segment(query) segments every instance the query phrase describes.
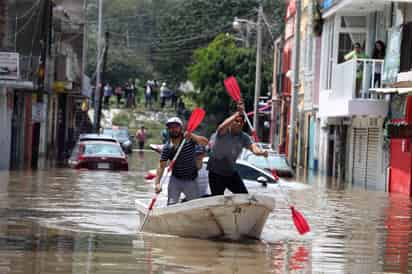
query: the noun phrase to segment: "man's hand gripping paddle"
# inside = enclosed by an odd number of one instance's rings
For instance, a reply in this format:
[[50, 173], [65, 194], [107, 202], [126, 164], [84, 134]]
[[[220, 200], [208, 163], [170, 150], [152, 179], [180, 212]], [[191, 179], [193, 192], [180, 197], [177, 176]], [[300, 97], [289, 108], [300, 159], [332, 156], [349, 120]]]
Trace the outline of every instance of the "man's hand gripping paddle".
[[[224, 80], [224, 84], [228, 93], [235, 102], [238, 103], [242, 102], [242, 96], [241, 98], [240, 88], [235, 77], [234, 76], [230, 76]], [[256, 132], [249, 119], [244, 109], [243, 113], [246, 121], [251, 131], [252, 136], [255, 142], [259, 142]]]

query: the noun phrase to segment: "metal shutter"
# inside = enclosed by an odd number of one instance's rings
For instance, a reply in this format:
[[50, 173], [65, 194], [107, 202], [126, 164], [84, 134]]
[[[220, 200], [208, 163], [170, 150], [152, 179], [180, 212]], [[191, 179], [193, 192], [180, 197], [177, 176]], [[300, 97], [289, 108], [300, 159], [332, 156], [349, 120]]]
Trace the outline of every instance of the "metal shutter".
[[368, 133], [368, 128], [354, 128], [353, 131], [353, 167], [352, 178], [353, 184], [360, 185], [364, 185], [365, 183], [367, 166], [366, 168], [367, 153]]
[[369, 188], [374, 188], [374, 190], [377, 186], [378, 180], [378, 165], [379, 143], [380, 133], [379, 128], [369, 128], [368, 131], [367, 157], [366, 170], [366, 186], [369, 190]]

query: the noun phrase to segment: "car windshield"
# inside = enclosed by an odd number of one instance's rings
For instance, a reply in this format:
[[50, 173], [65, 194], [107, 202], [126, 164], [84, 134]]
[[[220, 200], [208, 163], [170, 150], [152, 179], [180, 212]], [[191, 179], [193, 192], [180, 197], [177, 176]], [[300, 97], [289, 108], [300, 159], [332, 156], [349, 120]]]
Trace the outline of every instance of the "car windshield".
[[127, 129], [120, 129], [116, 130], [110, 129], [104, 129], [103, 134], [104, 135], [109, 136], [113, 136], [115, 138], [119, 138], [124, 139], [129, 137]]
[[249, 154], [246, 160], [251, 164], [255, 166], [260, 168], [271, 169], [289, 169], [289, 166], [285, 158], [281, 156], [277, 155], [269, 155], [267, 161], [265, 158], [261, 156], [257, 156], [253, 154]]
[[111, 144], [99, 143], [94, 143], [92, 144], [85, 144], [84, 149], [84, 155], [107, 155], [120, 156], [123, 154], [121, 149], [120, 146]]

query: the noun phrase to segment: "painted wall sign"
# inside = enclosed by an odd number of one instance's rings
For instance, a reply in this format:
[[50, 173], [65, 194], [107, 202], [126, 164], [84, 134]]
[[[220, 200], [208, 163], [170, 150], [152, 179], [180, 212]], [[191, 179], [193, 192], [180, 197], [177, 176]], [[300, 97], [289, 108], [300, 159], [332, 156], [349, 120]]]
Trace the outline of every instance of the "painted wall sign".
[[8, 79], [15, 80], [19, 79], [19, 54], [14, 52], [0, 52], [0, 79]]

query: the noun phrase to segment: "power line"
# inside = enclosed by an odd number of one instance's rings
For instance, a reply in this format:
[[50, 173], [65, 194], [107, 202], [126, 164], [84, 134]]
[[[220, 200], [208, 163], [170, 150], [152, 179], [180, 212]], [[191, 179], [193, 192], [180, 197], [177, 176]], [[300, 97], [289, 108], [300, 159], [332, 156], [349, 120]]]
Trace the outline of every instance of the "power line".
[[[29, 24], [32, 20], [36, 14], [37, 13], [33, 13], [21, 27], [17, 29], [16, 30], [14, 34], [16, 38], [20, 33], [22, 33], [23, 32], [27, 25], [28, 26]], [[40, 6], [37, 7], [40, 9]]]
[[37, 2], [32, 5], [23, 15], [19, 16], [17, 16], [17, 10], [16, 13], [16, 18], [14, 19], [19, 20], [27, 16], [40, 4], [41, 0], [37, 0]]

